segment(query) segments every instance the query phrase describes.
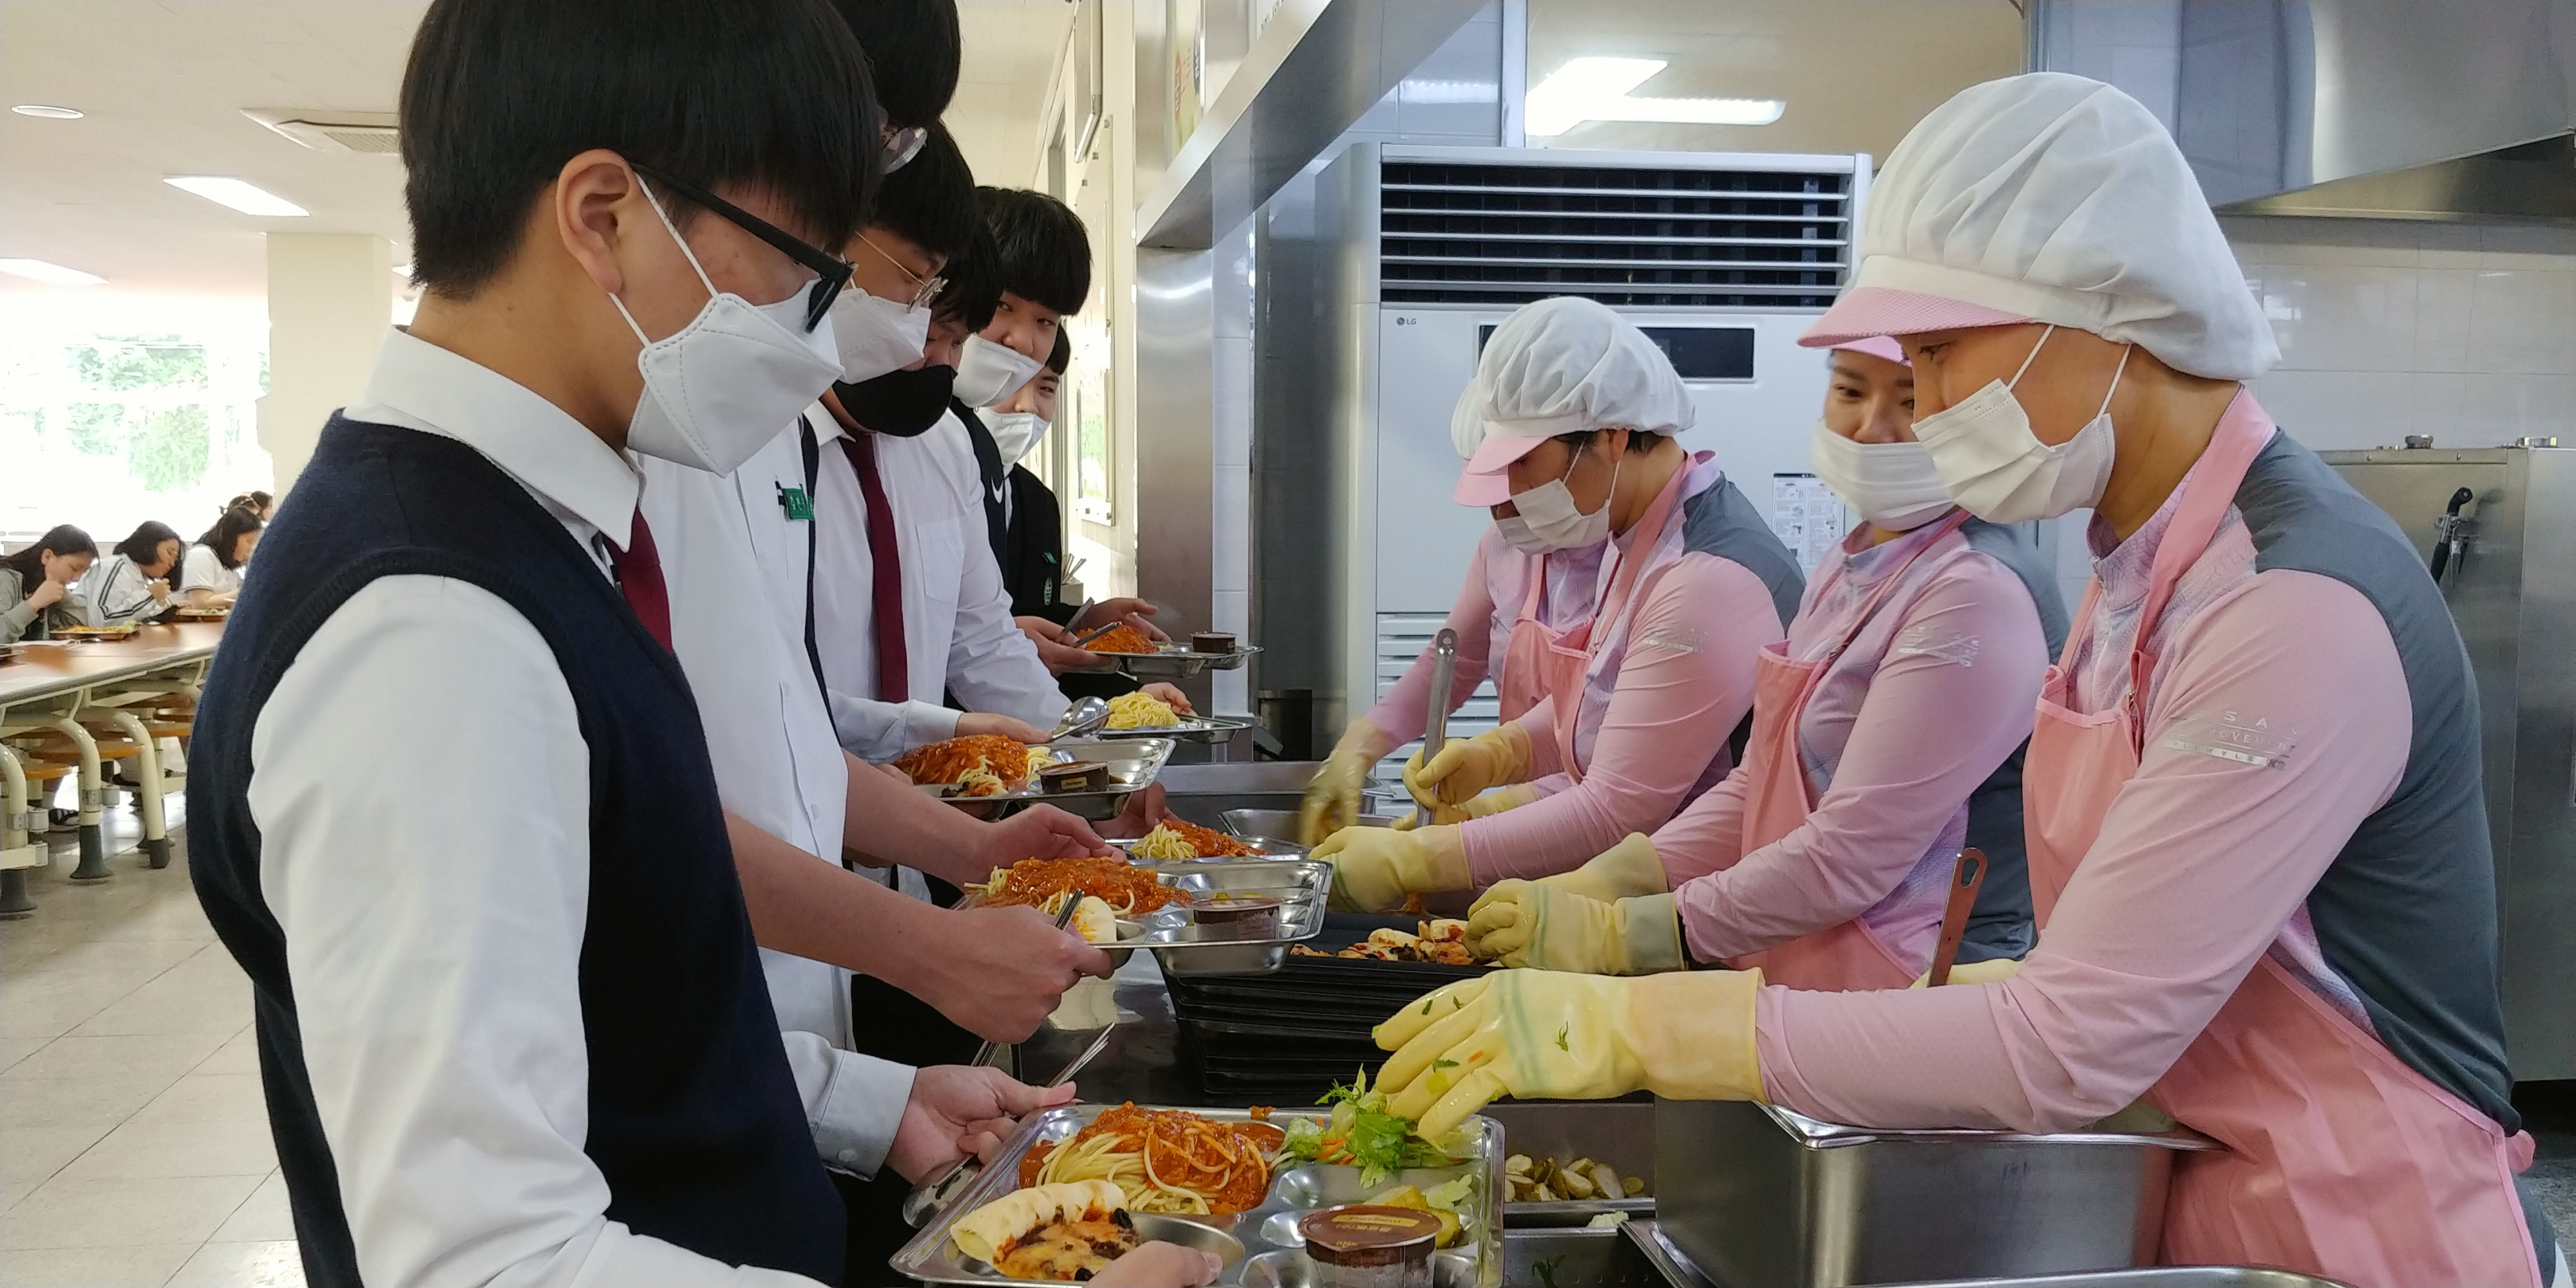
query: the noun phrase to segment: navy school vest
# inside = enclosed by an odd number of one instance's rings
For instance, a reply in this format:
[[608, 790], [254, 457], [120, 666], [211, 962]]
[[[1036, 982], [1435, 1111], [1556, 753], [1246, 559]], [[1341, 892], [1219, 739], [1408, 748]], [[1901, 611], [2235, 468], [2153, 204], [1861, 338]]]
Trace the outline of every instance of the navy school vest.
[[260, 834], [247, 806], [251, 737], [262, 706], [305, 642], [346, 599], [381, 576], [428, 575], [462, 580], [498, 595], [533, 624], [555, 654], [578, 711], [590, 767], [589, 900], [578, 979], [590, 1077], [587, 1152], [608, 1183], [608, 1219], [719, 1261], [788, 1271], [838, 1284], [843, 1266], [844, 1210], [815, 1152], [761, 973], [695, 706], [676, 660], [653, 640], [579, 544], [517, 483], [469, 446], [434, 434], [333, 417], [285, 510], [262, 541], [261, 575], [247, 582], [206, 681], [192, 748], [191, 877], [215, 930], [254, 983], [257, 1036], [271, 1124], [310, 1283], [325, 1288], [360, 1284], [356, 1255], [305, 1065], [282, 931], [260, 893]]

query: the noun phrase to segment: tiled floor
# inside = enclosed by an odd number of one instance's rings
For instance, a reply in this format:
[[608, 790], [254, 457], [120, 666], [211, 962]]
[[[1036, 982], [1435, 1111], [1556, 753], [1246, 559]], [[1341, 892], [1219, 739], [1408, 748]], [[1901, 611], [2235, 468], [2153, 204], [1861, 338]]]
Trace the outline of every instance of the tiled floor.
[[110, 859], [114, 878], [92, 886], [69, 883], [69, 859], [30, 876], [35, 916], [0, 924], [0, 1288], [302, 1287], [303, 1279], [262, 1104], [246, 980], [214, 937], [189, 886], [182, 837], [178, 861], [155, 872], [132, 850]]

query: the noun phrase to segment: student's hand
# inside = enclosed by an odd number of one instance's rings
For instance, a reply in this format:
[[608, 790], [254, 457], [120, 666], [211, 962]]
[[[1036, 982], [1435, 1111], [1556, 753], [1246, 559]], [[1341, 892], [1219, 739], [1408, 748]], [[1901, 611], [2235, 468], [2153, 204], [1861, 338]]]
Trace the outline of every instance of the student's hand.
[[972, 857], [985, 868], [1006, 868], [1020, 860], [1107, 856], [1113, 853], [1088, 823], [1052, 805], [1033, 805], [1009, 818], [982, 828], [978, 844]]
[[1076, 631], [1095, 628], [1110, 621], [1122, 619], [1152, 640], [1165, 641], [1170, 638], [1166, 633], [1147, 620], [1159, 611], [1156, 605], [1140, 598], [1122, 597], [1097, 602], [1072, 625]]
[[1115, 664], [1111, 657], [1073, 645], [1074, 634], [1040, 616], [1019, 616], [1015, 621], [1036, 647], [1039, 657], [1052, 674], [1060, 676], [1068, 671], [1101, 669]]
[[1166, 792], [1160, 784], [1153, 784], [1129, 795], [1119, 816], [1103, 825], [1108, 835], [1124, 838], [1143, 838], [1166, 818], [1172, 816], [1166, 804]]
[[956, 736], [995, 735], [1011, 738], [1026, 744], [1044, 743], [1047, 736], [1046, 732], [1026, 723], [1003, 715], [971, 712], [961, 715], [957, 723]]
[[1142, 686], [1141, 692], [1171, 705], [1178, 714], [1186, 716], [1195, 714], [1194, 709], [1183, 692], [1169, 682], [1154, 682]]
[[1197, 1288], [1214, 1283], [1222, 1268], [1222, 1260], [1215, 1254], [1169, 1242], [1145, 1242], [1116, 1259], [1088, 1281], [1095, 1288]]
[[1082, 976], [1106, 978], [1114, 972], [1108, 956], [1069, 929], [1057, 929], [1050, 915], [1029, 905], [951, 910], [941, 914], [942, 950], [925, 955], [919, 980], [901, 985], [954, 1022], [985, 1039], [1016, 1043], [1031, 1036]]
[[147, 583], [147, 589], [156, 602], [165, 606], [170, 602], [172, 591], [167, 578], [156, 578]]
[[917, 1070], [887, 1161], [905, 1180], [925, 1182], [971, 1153], [990, 1164], [1024, 1115], [1072, 1101], [1076, 1090], [1069, 1085], [1043, 1089], [1022, 1084], [992, 1067], [936, 1066]]
[[62, 583], [48, 578], [41, 581], [26, 596], [25, 603], [32, 609], [40, 611], [56, 604], [65, 597], [66, 591]]

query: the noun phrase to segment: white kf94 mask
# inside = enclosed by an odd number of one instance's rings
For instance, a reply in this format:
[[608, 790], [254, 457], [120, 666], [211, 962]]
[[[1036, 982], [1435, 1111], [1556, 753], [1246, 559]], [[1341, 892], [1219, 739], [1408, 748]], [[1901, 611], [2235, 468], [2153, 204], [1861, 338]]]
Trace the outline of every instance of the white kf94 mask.
[[1615, 460], [1610, 492], [1598, 509], [1588, 514], [1580, 511], [1564, 479], [1569, 478], [1584, 449], [1577, 447], [1565, 476], [1511, 497], [1518, 516], [1497, 521], [1498, 532], [1508, 544], [1526, 554], [1541, 554], [1553, 551], [1584, 549], [1605, 542], [1610, 534], [1609, 510], [1621, 462]]
[[875, 296], [853, 284], [834, 300], [830, 315], [841, 365], [840, 381], [857, 385], [909, 367], [923, 357], [933, 310]]
[[737, 294], [718, 291], [647, 186], [643, 194], [709, 293], [708, 301], [685, 328], [661, 340], [649, 340], [618, 297], [611, 300], [644, 345], [637, 359], [645, 386], [627, 433], [627, 447], [640, 453], [721, 475], [730, 473], [776, 436], [829, 387], [841, 369], [829, 317], [810, 332], [804, 329], [806, 295], [801, 290], [772, 305], [753, 305]]
[[2011, 392], [2055, 328], [2049, 326], [2010, 382], [1995, 380], [1956, 405], [1915, 421], [1914, 434], [1930, 455], [1949, 494], [1972, 513], [1991, 522], [2008, 523], [2053, 518], [2099, 503], [2114, 464], [2116, 441], [2108, 408], [2134, 346], [2126, 347], [2096, 416], [2066, 442], [2054, 445], [2040, 442], [2032, 431], [2026, 411]]
[[1920, 442], [1862, 443], [1837, 434], [1821, 418], [1815, 427], [1810, 454], [1811, 470], [1845, 503], [1871, 523], [1886, 531], [1908, 531], [1945, 514], [1955, 506], [1929, 453]]
[[999, 404], [1014, 395], [1034, 377], [1044, 364], [1004, 345], [973, 334], [963, 344], [953, 390], [955, 396], [972, 408], [987, 408]]

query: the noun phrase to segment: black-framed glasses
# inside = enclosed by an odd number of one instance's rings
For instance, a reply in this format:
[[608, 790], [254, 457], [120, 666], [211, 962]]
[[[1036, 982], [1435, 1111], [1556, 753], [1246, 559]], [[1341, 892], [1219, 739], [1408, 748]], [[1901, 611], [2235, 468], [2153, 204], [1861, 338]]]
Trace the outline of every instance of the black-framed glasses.
[[849, 262], [808, 243], [700, 187], [667, 172], [629, 158], [629, 163], [636, 171], [691, 202], [710, 209], [818, 275], [808, 290], [804, 328], [809, 334], [819, 326], [840, 293], [849, 286], [855, 270]]
[[883, 153], [882, 170], [886, 173], [897, 171], [914, 159], [926, 144], [927, 127], [918, 125], [898, 128], [887, 124], [882, 130]]
[[935, 274], [925, 278], [879, 247], [863, 233], [859, 238], [872, 251], [903, 274], [914, 283], [915, 291], [910, 303], [911, 308], [929, 308], [948, 284], [944, 274]]

